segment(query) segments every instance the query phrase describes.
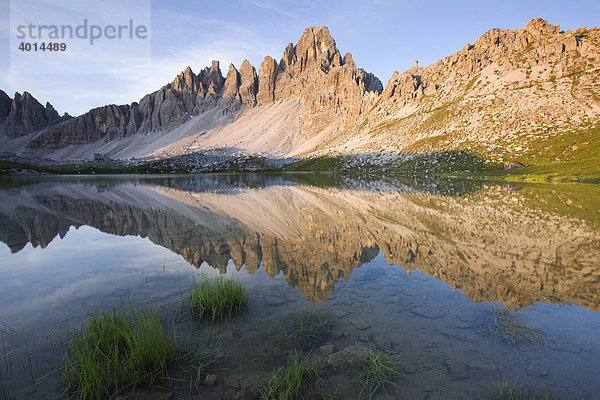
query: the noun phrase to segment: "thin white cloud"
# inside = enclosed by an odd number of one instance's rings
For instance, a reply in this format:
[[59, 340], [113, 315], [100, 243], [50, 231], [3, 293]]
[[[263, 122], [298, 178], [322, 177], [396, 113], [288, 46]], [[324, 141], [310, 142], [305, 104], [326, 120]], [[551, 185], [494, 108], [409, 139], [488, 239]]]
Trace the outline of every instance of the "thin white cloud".
[[[161, 19], [169, 20], [169, 24], [157, 24], [158, 28], [154, 33], [160, 37], [154, 42], [153, 58], [137, 57], [119, 58], [110, 47], [95, 49], [94, 57], [76, 49], [70, 52], [68, 58], [56, 60], [47, 64], [47, 71], [60, 71], [60, 62], [67, 62], [78, 67], [79, 72], [97, 72], [96, 59], [112, 59], [116, 61], [103, 69], [103, 75], [92, 74], [86, 77], [71, 73], [53, 76], [49, 79], [40, 75], [12, 73], [0, 76], [1, 87], [11, 94], [15, 91], [29, 90], [39, 101], [47, 99], [61, 112], [66, 111], [74, 115], [81, 114], [91, 108], [110, 103], [128, 103], [139, 100], [144, 95], [158, 89], [170, 81], [189, 64], [195, 72], [210, 64], [212, 60], [220, 60], [223, 74], [226, 74], [229, 62], [239, 66], [244, 58], [259, 60], [268, 52], [269, 44], [252, 31], [230, 22], [217, 19], [198, 19], [184, 13], [168, 11], [158, 13]], [[162, 35], [160, 26], [175, 26], [179, 27], [178, 32], [182, 32], [188, 39], [179, 41], [173, 39], [167, 30]], [[197, 38], [195, 42], [188, 38]]]
[[259, 8], [268, 10], [276, 13], [293, 19], [300, 20], [298, 16], [292, 13], [275, 6], [271, 3], [266, 1], [252, 0], [245, 0], [246, 3]]

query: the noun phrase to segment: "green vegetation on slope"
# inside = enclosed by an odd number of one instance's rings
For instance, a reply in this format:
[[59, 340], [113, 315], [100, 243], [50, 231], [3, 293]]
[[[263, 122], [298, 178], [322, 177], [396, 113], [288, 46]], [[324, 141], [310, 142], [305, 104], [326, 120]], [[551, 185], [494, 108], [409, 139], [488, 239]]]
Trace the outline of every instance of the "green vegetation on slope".
[[[446, 134], [423, 139], [407, 147], [408, 153], [392, 154], [379, 152], [344, 155], [325, 155], [303, 159], [275, 168], [262, 158], [253, 156], [227, 160], [202, 168], [201, 172], [341, 172], [347, 174], [377, 174], [381, 175], [438, 174], [457, 173], [480, 179], [494, 179], [517, 182], [577, 181], [588, 183], [600, 183], [600, 126], [591, 128], [555, 133], [538, 132], [535, 136], [520, 137], [509, 139], [516, 143], [522, 142], [521, 149], [512, 153], [508, 151], [510, 143], [501, 143], [493, 150], [474, 143], [463, 144], [464, 150], [437, 150], [452, 139]], [[116, 162], [97, 162], [93, 163], [43, 166], [4, 161], [0, 161], [0, 173], [31, 172], [57, 174], [130, 174], [199, 172], [194, 160], [187, 155], [142, 163], [136, 165]], [[502, 164], [492, 161], [500, 155], [502, 159], [523, 163], [525, 168], [504, 170]]]
[[524, 149], [519, 154], [514, 156], [511, 160], [525, 164], [524, 168], [505, 170], [489, 171], [483, 176], [509, 181], [520, 182], [575, 181], [589, 183], [600, 183], [600, 127], [597, 127], [566, 132], [547, 134], [541, 134], [536, 138], [523, 145]]
[[365, 173], [390, 175], [397, 174], [426, 174], [453, 172], [489, 172], [499, 168], [498, 164], [490, 163], [478, 155], [463, 151], [441, 151], [437, 152], [402, 154], [397, 155], [372, 153], [368, 154], [335, 156], [323, 156], [305, 159], [284, 166], [284, 171], [296, 171], [317, 172], [336, 171], [351, 174], [361, 174]]
[[217, 172], [270, 172], [279, 170], [268, 163], [264, 157], [255, 156], [225, 157], [205, 166], [191, 155], [182, 155], [170, 158], [133, 163], [119, 161], [107, 162], [97, 162], [66, 164], [42, 165], [24, 164], [26, 163], [0, 160], [0, 174], [23, 173], [63, 174], [67, 175], [82, 174], [151, 174], [174, 173]]

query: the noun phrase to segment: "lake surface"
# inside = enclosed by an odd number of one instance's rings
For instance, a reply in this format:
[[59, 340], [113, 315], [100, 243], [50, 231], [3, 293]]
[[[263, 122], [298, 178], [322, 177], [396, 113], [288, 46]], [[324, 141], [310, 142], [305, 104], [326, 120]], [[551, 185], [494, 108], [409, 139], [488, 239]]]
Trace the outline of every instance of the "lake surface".
[[[2, 178], [0, 184], [0, 321], [2, 353], [0, 357], [0, 388], [13, 398], [61, 398], [63, 389], [58, 371], [71, 332], [84, 321], [90, 309], [107, 309], [131, 302], [152, 302], [167, 314], [178, 312], [177, 330], [191, 347], [217, 346], [218, 360], [209, 367], [218, 378], [214, 386], [200, 385], [191, 390], [184, 371], [161, 389], [138, 389], [131, 398], [199, 398], [252, 398], [266, 385], [275, 368], [284, 364], [291, 346], [283, 334], [286, 322], [305, 309], [317, 308], [328, 313], [331, 327], [315, 344], [312, 353], [326, 364], [329, 354], [366, 345], [398, 353], [402, 372], [387, 389], [389, 399], [489, 399], [498, 383], [528, 385], [566, 397], [600, 398], [600, 185], [511, 185], [426, 177], [373, 181], [321, 175], [189, 175], [185, 176], [126, 176]], [[192, 281], [222, 274], [236, 275], [251, 295], [246, 313], [217, 323], [195, 321], [185, 310], [186, 293]], [[525, 310], [524, 322], [542, 330], [550, 345], [534, 346], [491, 335], [489, 328], [494, 305]], [[327, 364], [327, 385], [338, 388], [337, 398], [356, 398], [359, 390], [351, 370]]]

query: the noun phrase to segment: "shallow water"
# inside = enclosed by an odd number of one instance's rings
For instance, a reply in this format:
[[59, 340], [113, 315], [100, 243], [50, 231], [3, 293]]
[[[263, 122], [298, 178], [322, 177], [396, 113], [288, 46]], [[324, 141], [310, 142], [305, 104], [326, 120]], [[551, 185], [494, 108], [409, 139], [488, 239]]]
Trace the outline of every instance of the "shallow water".
[[[251, 398], [266, 384], [274, 368], [283, 364], [292, 346], [282, 333], [290, 317], [314, 305], [330, 314], [331, 328], [315, 344], [312, 353], [326, 363], [327, 355], [319, 347], [332, 344], [334, 353], [350, 346], [373, 346], [399, 353], [402, 372], [388, 388], [389, 398], [442, 399], [489, 398], [498, 381], [528, 385], [565, 396], [600, 397], [600, 333], [600, 187], [592, 185], [507, 185], [425, 177], [373, 181], [324, 176], [199, 175], [176, 176], [6, 178], [0, 181], [0, 320], [3, 350], [0, 362], [1, 386], [14, 398], [61, 397], [60, 362], [71, 330], [79, 326], [91, 308], [108, 308], [133, 301], [158, 303], [165, 314], [181, 313], [176, 329], [192, 349], [216, 343], [219, 359], [209, 367], [217, 377], [216, 385], [189, 388], [185, 371], [173, 371], [179, 379], [165, 383], [166, 389], [134, 392], [133, 397], [212, 398]], [[195, 322], [182, 307], [189, 284], [202, 275], [234, 274], [245, 283], [251, 296], [245, 314], [219, 323]], [[498, 303], [527, 310], [524, 321], [543, 330], [555, 344], [537, 347], [507, 341], [490, 335], [491, 306]], [[341, 385], [340, 398], [355, 398], [359, 390], [352, 369], [325, 364], [326, 391]]]

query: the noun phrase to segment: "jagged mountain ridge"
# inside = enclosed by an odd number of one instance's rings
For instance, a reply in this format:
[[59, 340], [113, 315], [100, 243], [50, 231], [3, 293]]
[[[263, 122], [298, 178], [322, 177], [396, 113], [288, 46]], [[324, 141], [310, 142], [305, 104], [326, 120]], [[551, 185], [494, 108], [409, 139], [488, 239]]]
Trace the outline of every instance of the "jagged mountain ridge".
[[[40, 131], [38, 126], [26, 131], [21, 132], [21, 136], [37, 132], [22, 153], [34, 153], [38, 150], [48, 153], [70, 146], [94, 144], [98, 147], [104, 144], [138, 135], [172, 132], [190, 122], [201, 124], [191, 131], [196, 134], [231, 123], [243, 110], [280, 101], [292, 101], [296, 104], [306, 103], [296, 109], [301, 117], [294, 134], [309, 135], [317, 133], [332, 123], [331, 110], [337, 115], [346, 115], [350, 120], [376, 96], [368, 93], [379, 93], [382, 89], [381, 82], [374, 76], [357, 67], [349, 53], [342, 57], [326, 27], [308, 28], [295, 46], [291, 42], [286, 48], [279, 63], [267, 55], [257, 71], [246, 59], [242, 63], [239, 71], [231, 64], [224, 78], [217, 60], [196, 75], [189, 66], [170, 84], [130, 105], [112, 105], [96, 108], [83, 115], [57, 125], [51, 125]], [[110, 149], [108, 153], [117, 153], [122, 149]], [[64, 154], [57, 153], [54, 158], [63, 158]], [[175, 134], [171, 141], [178, 139]]]
[[[394, 72], [376, 104], [349, 135], [332, 138], [315, 150], [347, 152], [353, 151], [416, 152], [462, 149], [481, 154], [494, 161], [501, 161], [520, 156], [529, 156], [532, 162], [541, 155], [532, 153], [536, 143], [550, 142], [555, 137], [571, 132], [599, 126], [600, 108], [600, 28], [561, 31], [560, 27], [538, 18], [531, 21], [521, 30], [492, 29], [458, 52], [425, 67], [414, 67], [403, 73]], [[582, 141], [580, 148], [588, 144]]]
[[[540, 18], [531, 21], [521, 30], [492, 29], [457, 53], [424, 67], [416, 66], [403, 73], [394, 73], [384, 88], [377, 78], [357, 67], [349, 53], [342, 57], [326, 27], [308, 28], [294, 47], [290, 42], [279, 62], [267, 55], [257, 71], [247, 60], [237, 70], [232, 64], [224, 78], [216, 61], [196, 75], [189, 67], [170, 84], [130, 105], [100, 107], [83, 115], [41, 130], [17, 141], [0, 140], [0, 148], [26, 155], [43, 155], [58, 159], [88, 157], [96, 151], [118, 158], [149, 156], [158, 158], [214, 148], [226, 148], [234, 152], [263, 153], [280, 156], [370, 152], [402, 153], [458, 149], [476, 152], [495, 162], [531, 153], [528, 144], [547, 141], [566, 132], [598, 126], [600, 111], [600, 30], [583, 28], [564, 32]], [[0, 119], [6, 102], [0, 95]], [[583, 141], [576, 148], [586, 147]]]
[[61, 117], [51, 104], [48, 101], [45, 106], [39, 103], [30, 93], [26, 91], [21, 94], [17, 92], [12, 100], [4, 91], [0, 90], [0, 120], [1, 124], [5, 125], [6, 136], [10, 138], [15, 138], [53, 126], [73, 118], [66, 113]]

